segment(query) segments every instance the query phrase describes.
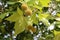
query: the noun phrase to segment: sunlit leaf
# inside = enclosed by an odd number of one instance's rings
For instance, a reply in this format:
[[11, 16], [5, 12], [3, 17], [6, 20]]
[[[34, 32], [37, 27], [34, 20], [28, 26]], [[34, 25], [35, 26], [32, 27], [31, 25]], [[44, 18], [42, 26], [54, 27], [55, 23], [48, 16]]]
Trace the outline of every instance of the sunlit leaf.
[[54, 30], [55, 37], [57, 34], [60, 34], [60, 31], [56, 31]]
[[58, 21], [60, 21], [60, 18], [56, 17], [58, 18], [54, 18]]
[[24, 31], [26, 26], [27, 26], [27, 23], [24, 16], [23, 17], [23, 12], [18, 8], [17, 7], [17, 12], [19, 15], [19, 20], [17, 20], [14, 27], [15, 31], [15, 35], [16, 35]]
[[60, 12], [59, 14], [58, 12], [56, 16], [60, 17]]
[[31, 19], [33, 22], [33, 23], [37, 24], [38, 22], [38, 18], [36, 17], [36, 13], [33, 13], [31, 17]]
[[31, 0], [24, 0], [25, 2], [29, 2]]
[[9, 16], [11, 17], [6, 18], [6, 20], [13, 21], [11, 22], [18, 20], [20, 15], [16, 12], [14, 12], [13, 15]]
[[49, 26], [50, 24], [48, 20], [44, 18], [41, 20], [46, 26]]
[[49, 26], [50, 25], [48, 20], [46, 18], [50, 15], [48, 14], [39, 14], [39, 20], [43, 22], [46, 26]]
[[20, 25], [21, 24], [17, 21], [15, 24], [14, 28], [15, 30], [15, 36], [25, 30], [25, 26], [24, 28], [22, 24]]
[[56, 0], [56, 1], [60, 1], [60, 0]]
[[13, 15], [9, 16], [11, 17], [6, 18], [6, 20], [13, 21], [19, 20], [19, 16], [20, 18], [23, 14], [23, 13], [17, 6], [17, 12], [13, 12]]
[[17, 13], [21, 16], [23, 16], [23, 12], [18, 6], [17, 8]]
[[41, 13], [42, 11], [42, 7], [36, 5], [32, 6], [40, 10]]
[[51, 1], [49, 0], [40, 0], [40, 4], [41, 3], [43, 7], [47, 7], [49, 2]]
[[54, 40], [60, 40], [60, 31], [55, 31], [54, 29], [54, 36], [55, 34]]
[[48, 14], [43, 14], [41, 13], [38, 15], [40, 20], [44, 18], [46, 18], [50, 15]]
[[15, 35], [16, 35], [24, 31], [26, 26], [27, 26], [26, 21], [25, 19], [24, 21], [24, 17], [21, 18], [20, 16], [20, 19], [16, 21], [14, 28], [15, 30]]
[[33, 6], [33, 5], [35, 2], [35, 0], [31, 0], [27, 2], [28, 6]]

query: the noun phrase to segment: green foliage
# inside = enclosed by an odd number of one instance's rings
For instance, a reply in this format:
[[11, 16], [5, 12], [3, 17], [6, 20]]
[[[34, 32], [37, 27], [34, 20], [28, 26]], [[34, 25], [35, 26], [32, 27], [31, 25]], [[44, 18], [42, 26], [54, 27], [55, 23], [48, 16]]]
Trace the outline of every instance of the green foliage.
[[[60, 8], [59, 10], [60, 6], [60, 2], [59, 4], [60, 1], [58, 0], [1, 0], [1, 3], [5, 3], [2, 5], [0, 3], [0, 5], [4, 7], [0, 8], [0, 9], [4, 10], [2, 11], [4, 12], [0, 11], [0, 33], [1, 31], [0, 36], [0, 40], [14, 40], [13, 36], [16, 36], [16, 40], [35, 40], [33, 39], [36, 35], [37, 40], [59, 40], [60, 36], [56, 36], [59, 35], [60, 35]], [[26, 10], [23, 10], [21, 7], [22, 3], [26, 3], [28, 7]], [[32, 15], [25, 15], [25, 11], [28, 9], [31, 9], [32, 13]], [[4, 38], [5, 35], [9, 34], [10, 34], [10, 36], [6, 38], [7, 37]], [[5, 7], [6, 5], [7, 3], [7, 7]], [[14, 33], [13, 31], [14, 29]], [[54, 26], [51, 26], [52, 25]], [[34, 32], [35, 31], [37, 32]]]

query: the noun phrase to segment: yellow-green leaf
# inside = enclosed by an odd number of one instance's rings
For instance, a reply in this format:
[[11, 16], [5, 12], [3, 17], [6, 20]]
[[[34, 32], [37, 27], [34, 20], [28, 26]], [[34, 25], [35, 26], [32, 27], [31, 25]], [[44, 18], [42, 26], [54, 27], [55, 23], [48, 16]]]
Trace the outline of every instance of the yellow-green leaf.
[[55, 0], [59, 2], [60, 0]]
[[55, 34], [54, 40], [60, 40], [60, 31], [55, 31], [54, 29], [54, 36]]
[[46, 26], [49, 26], [50, 24], [48, 20], [44, 18], [41, 20]]
[[22, 10], [18, 7], [17, 8], [17, 13], [21, 16], [23, 16], [23, 14]]
[[49, 0], [40, 0], [40, 4], [41, 3], [43, 7], [47, 7], [49, 2], [51, 1]]
[[50, 25], [48, 19], [47, 21], [47, 16], [48, 18], [49, 14], [41, 14], [40, 12], [39, 17], [39, 21], [41, 21], [47, 26], [49, 26]]
[[46, 18], [50, 15], [48, 14], [44, 14], [40, 13], [38, 16], [39, 16], [39, 20], [44, 19], [42, 18]]
[[19, 18], [18, 16], [19, 20], [17, 20], [14, 27], [15, 31], [15, 35], [16, 35], [24, 31], [26, 26], [27, 26], [27, 23], [24, 16], [23, 17], [23, 13], [17, 6], [17, 14], [19, 14]]
[[14, 28], [15, 30], [15, 35], [14, 33], [15, 36], [25, 30], [25, 26], [24, 28], [21, 23], [21, 26], [20, 23], [17, 21], [15, 24]]
[[18, 20], [20, 15], [19, 14], [14, 12], [13, 15], [12, 15], [9, 17], [4, 20], [6, 20], [14, 22], [14, 21]]
[[23, 16], [23, 13], [19, 8], [18, 6], [17, 8], [17, 12], [14, 12], [13, 15], [9, 16], [11, 17], [6, 18], [6, 20], [13, 21], [11, 22], [21, 19], [19, 18]]
[[59, 14], [58, 12], [56, 16], [60, 17], [60, 12]]
[[56, 31], [54, 30], [55, 37], [57, 34], [60, 34], [60, 31]]
[[27, 24], [25, 19], [22, 15], [22, 17], [20, 17], [20, 19], [16, 21], [14, 28], [15, 30], [15, 36], [20, 33], [24, 31], [26, 26], [27, 26]]
[[38, 22], [38, 18], [36, 17], [36, 13], [33, 13], [31, 17], [31, 19], [33, 22], [33, 23], [37, 24]]

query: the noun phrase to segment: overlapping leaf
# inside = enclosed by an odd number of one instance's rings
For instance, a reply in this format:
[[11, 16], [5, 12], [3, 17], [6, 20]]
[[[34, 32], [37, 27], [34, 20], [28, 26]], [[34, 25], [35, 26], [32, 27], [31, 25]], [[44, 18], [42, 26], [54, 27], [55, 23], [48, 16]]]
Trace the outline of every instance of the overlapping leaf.
[[47, 16], [48, 18], [49, 14], [39, 14], [39, 20], [43, 22], [45, 24], [47, 25], [45, 26], [49, 26], [49, 21], [48, 23]]

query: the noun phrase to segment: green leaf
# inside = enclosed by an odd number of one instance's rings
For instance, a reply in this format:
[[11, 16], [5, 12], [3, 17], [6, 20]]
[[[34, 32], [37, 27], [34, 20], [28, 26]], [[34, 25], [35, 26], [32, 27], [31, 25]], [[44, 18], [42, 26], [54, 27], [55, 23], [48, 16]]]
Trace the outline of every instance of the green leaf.
[[23, 16], [23, 12], [18, 6], [17, 8], [17, 13], [21, 16]]
[[39, 20], [43, 20], [41, 19], [46, 18], [50, 15], [49, 14], [45, 14], [39, 13], [38, 18], [39, 16]]
[[31, 33], [23, 31], [23, 33], [22, 31], [19, 35], [18, 33], [17, 40], [33, 40], [33, 37]]
[[23, 13], [17, 6], [17, 12], [14, 12], [13, 15], [9, 16], [11, 17], [6, 18], [6, 20], [13, 21], [11, 22], [19, 20], [20, 18], [23, 14]]
[[60, 17], [58, 17], [54, 19], [58, 20], [56, 21], [60, 21]]
[[57, 21], [56, 24], [59, 25], [60, 25], [60, 21]]
[[50, 0], [40, 0], [40, 2], [42, 5], [42, 7], [48, 7], [48, 2], [49, 4]]
[[29, 2], [31, 0], [24, 0], [24, 2]]
[[41, 13], [42, 11], [42, 7], [37, 5], [35, 5], [32, 7], [39, 9], [40, 11]]
[[60, 22], [58, 20], [55, 25], [55, 29], [56, 31], [60, 31]]
[[2, 32], [3, 33], [7, 32], [5, 30], [5, 28], [3, 24], [1, 27], [0, 25], [0, 29]]
[[9, 17], [4, 20], [6, 20], [14, 22], [14, 21], [18, 20], [20, 15], [18, 13], [14, 12], [13, 15], [12, 15]]
[[33, 13], [31, 17], [31, 20], [34, 22], [32, 23], [38, 24], [38, 18], [36, 17], [36, 13]]
[[33, 5], [35, 2], [35, 0], [31, 0], [27, 2], [28, 6], [33, 6]]
[[17, 20], [14, 27], [15, 31], [15, 35], [14, 33], [15, 36], [21, 32], [22, 30], [23, 32], [25, 28], [20, 26], [20, 24]]
[[60, 17], [60, 13], [57, 13], [56, 16]]
[[16, 3], [17, 2], [9, 2], [11, 1], [8, 2], [6, 3], [12, 5]]
[[55, 0], [59, 2], [60, 0]]
[[16, 35], [24, 31], [26, 26], [27, 26], [26, 21], [24, 18], [25, 17], [20, 17], [20, 19], [16, 21], [14, 28], [15, 28], [15, 35]]
[[0, 15], [0, 18], [3, 19], [7, 14], [8, 13], [4, 13]]
[[55, 34], [54, 40], [60, 40], [60, 31], [55, 31], [54, 29], [54, 36]]
[[15, 35], [16, 35], [24, 31], [26, 26], [27, 26], [27, 22], [25, 17], [23, 16], [23, 12], [18, 8], [17, 7], [17, 12], [19, 15], [19, 20], [17, 20], [14, 27], [15, 29]]
[[50, 24], [48, 20], [44, 18], [41, 20], [46, 26], [49, 26]]
[[41, 13], [37, 16], [39, 16], [39, 21], [41, 21], [47, 26], [49, 26], [50, 25], [48, 19], [47, 21], [47, 16], [48, 18], [49, 14], [41, 14]]

